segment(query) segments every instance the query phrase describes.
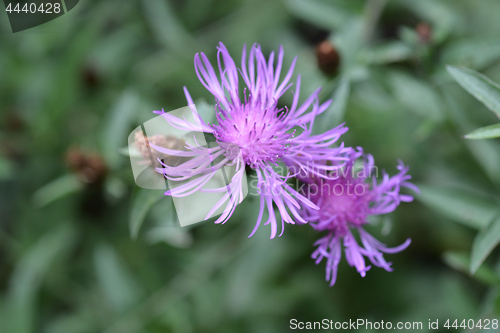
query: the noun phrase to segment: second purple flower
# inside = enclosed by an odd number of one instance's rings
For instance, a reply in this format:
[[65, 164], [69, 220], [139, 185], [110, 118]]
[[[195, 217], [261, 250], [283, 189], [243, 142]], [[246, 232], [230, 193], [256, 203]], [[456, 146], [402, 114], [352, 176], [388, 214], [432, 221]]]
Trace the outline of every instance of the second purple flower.
[[[384, 253], [397, 253], [407, 248], [412, 240], [408, 239], [402, 244], [390, 249], [364, 230], [364, 226], [369, 224], [368, 217], [372, 215], [383, 215], [394, 211], [401, 202], [409, 202], [413, 200], [413, 196], [400, 193], [401, 188], [408, 188], [419, 194], [418, 188], [408, 181], [412, 178], [408, 173], [408, 168], [401, 161], [398, 166], [399, 173], [391, 177], [383, 171], [383, 178], [381, 182], [377, 182], [377, 170], [372, 155], [364, 154], [362, 148], [350, 152], [349, 160], [342, 169], [338, 169], [330, 180], [307, 175], [300, 177], [305, 185], [300, 191], [321, 209], [313, 211], [306, 206], [302, 212], [303, 216], [316, 231], [327, 233], [315, 242], [316, 250], [312, 253], [312, 257], [318, 265], [325, 257], [326, 261], [326, 279], [332, 287], [336, 283], [337, 271], [342, 255], [343, 246], [347, 262], [350, 266], [354, 266], [363, 278], [371, 267], [365, 263], [364, 256], [374, 265], [382, 268], [388, 271], [392, 271], [391, 264], [383, 258]], [[357, 230], [362, 245], [359, 245], [352, 230]]]

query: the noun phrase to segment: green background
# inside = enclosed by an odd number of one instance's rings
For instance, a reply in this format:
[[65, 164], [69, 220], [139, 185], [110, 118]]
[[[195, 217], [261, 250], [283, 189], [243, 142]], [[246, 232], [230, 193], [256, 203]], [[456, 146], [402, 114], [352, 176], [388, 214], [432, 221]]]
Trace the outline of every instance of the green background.
[[[483, 73], [500, 83], [500, 2], [493, 0], [330, 0], [187, 0], [81, 1], [71, 12], [41, 26], [13, 34], [2, 6], [0, 17], [0, 332], [17, 333], [138, 332], [288, 332], [290, 318], [302, 321], [365, 319], [373, 321], [422, 321], [426, 332], [428, 320], [439, 320], [442, 333], [445, 320], [491, 319], [500, 317], [500, 266], [498, 249], [493, 251], [473, 275], [469, 268], [471, 249], [480, 249], [485, 234], [493, 237], [486, 255], [497, 244], [498, 232], [482, 231], [498, 216], [500, 180], [500, 149], [499, 140], [467, 140], [463, 136], [478, 127], [498, 122], [496, 116], [455, 82], [445, 65], [463, 66]], [[141, 191], [134, 183], [128, 158], [122, 154], [130, 131], [154, 116], [152, 110], [171, 110], [186, 106], [182, 88], [186, 85], [194, 99], [213, 105], [213, 97], [200, 85], [192, 61], [196, 52], [204, 52], [215, 65], [217, 42], [223, 41], [239, 65], [243, 44], [260, 43], [266, 56], [283, 44], [285, 68], [298, 56], [295, 74], [302, 74], [301, 101], [322, 85], [321, 100], [335, 97], [334, 106], [318, 119], [321, 126], [331, 127], [345, 121], [350, 130], [342, 138], [347, 146], [361, 146], [375, 157], [376, 165], [394, 175], [398, 159], [410, 166], [410, 173], [423, 192], [413, 203], [404, 203], [393, 213], [374, 220], [367, 230], [388, 246], [397, 246], [410, 236], [413, 242], [406, 251], [385, 257], [394, 264], [392, 274], [375, 267], [363, 278], [342, 260], [336, 286], [330, 288], [324, 278], [324, 262], [316, 266], [310, 257], [317, 234], [308, 226], [287, 226], [283, 236], [269, 241], [269, 226], [263, 226], [248, 240], [257, 215], [258, 199], [249, 195], [226, 224], [200, 223], [188, 228], [172, 228], [171, 202], [156, 191]], [[334, 75], [324, 74], [318, 65], [314, 47], [326, 38], [336, 47], [341, 64]], [[70, 148], [98, 159], [97, 167], [74, 169]], [[279, 104], [290, 105], [293, 95], [288, 91]], [[422, 23], [431, 28], [430, 36], [426, 36]], [[87, 183], [89, 172], [98, 179]]]

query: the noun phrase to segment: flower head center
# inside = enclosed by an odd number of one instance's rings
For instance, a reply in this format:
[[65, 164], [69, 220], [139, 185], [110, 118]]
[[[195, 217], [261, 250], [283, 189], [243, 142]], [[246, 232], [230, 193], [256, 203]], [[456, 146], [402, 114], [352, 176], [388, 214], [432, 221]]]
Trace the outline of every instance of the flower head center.
[[257, 168], [267, 161], [274, 162], [286, 153], [288, 146], [288, 142], [292, 135], [286, 132], [286, 124], [283, 115], [278, 115], [279, 111], [275, 107], [262, 109], [259, 104], [248, 103], [239, 106], [229, 112], [221, 111], [217, 114], [219, 124], [214, 126], [214, 134], [219, 144], [226, 152], [226, 156], [231, 159], [235, 157], [235, 148], [239, 148], [244, 161], [252, 167]]
[[344, 177], [342, 176], [337, 179], [327, 181], [322, 184], [321, 193], [322, 199], [317, 202], [322, 216], [322, 220], [329, 220], [330, 222], [324, 228], [334, 230], [342, 234], [349, 229], [348, 223], [360, 226], [368, 222], [366, 221], [369, 211], [369, 205], [370, 197], [368, 184], [364, 184], [364, 178], [360, 178]]

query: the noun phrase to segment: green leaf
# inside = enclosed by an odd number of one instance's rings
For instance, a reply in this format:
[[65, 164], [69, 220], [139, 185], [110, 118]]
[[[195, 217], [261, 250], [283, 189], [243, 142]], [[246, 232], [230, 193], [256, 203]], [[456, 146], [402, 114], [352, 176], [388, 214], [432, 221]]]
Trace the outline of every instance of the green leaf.
[[409, 46], [413, 46], [414, 47], [419, 44], [420, 38], [415, 29], [412, 29], [406, 26], [403, 26], [398, 29], [398, 35], [399, 39]]
[[362, 81], [368, 77], [367, 69], [365, 64], [360, 64], [360, 54], [364, 46], [364, 27], [365, 29], [364, 21], [360, 18], [353, 18], [344, 24], [335, 34], [331, 40], [339, 52], [341, 59], [341, 72], [348, 74], [352, 81]]
[[319, 26], [329, 30], [336, 30], [342, 28], [351, 16], [350, 14], [332, 4], [328, 4], [315, 0], [287, 0], [285, 3], [286, 7], [295, 15], [317, 26]]
[[481, 196], [466, 192], [462, 190], [428, 185], [418, 185], [421, 192], [416, 198], [423, 203], [439, 212], [445, 216], [455, 221], [472, 228], [479, 230], [485, 227], [496, 215], [499, 207], [492, 201]]
[[51, 333], [85, 333], [90, 332], [95, 329], [95, 319], [93, 320], [89, 319], [90, 316], [84, 310], [80, 310], [80, 311], [58, 316], [53, 320], [45, 325], [44, 332]]
[[402, 61], [410, 58], [413, 54], [413, 49], [406, 44], [400, 41], [396, 41], [394, 42], [390, 42], [377, 45], [370, 49], [365, 51], [362, 55], [362, 59], [371, 64], [381, 65], [384, 64]]
[[471, 253], [471, 259], [470, 268], [471, 274], [474, 274], [494, 248], [500, 243], [500, 218], [496, 218], [489, 224], [487, 228], [478, 233], [474, 240]]
[[157, 40], [170, 49], [180, 54], [187, 54], [196, 49], [194, 41], [182, 25], [169, 1], [164, 1], [146, 0], [142, 2], [144, 14]]
[[[472, 155], [483, 169], [491, 180], [499, 184], [500, 184], [500, 145], [494, 140], [465, 140], [464, 142]], [[460, 132], [469, 132], [478, 125], [473, 126], [468, 120], [466, 116], [467, 112], [461, 103], [457, 102], [456, 95], [445, 92], [444, 96], [447, 104], [450, 111], [450, 115], [457, 125]]]
[[338, 86], [333, 95], [332, 102], [328, 109], [318, 118], [318, 133], [323, 133], [328, 130], [338, 126], [344, 117], [345, 112], [348, 101], [350, 90], [350, 80], [348, 76], [344, 76], [341, 80]]
[[33, 194], [33, 199], [34, 205], [38, 207], [42, 207], [65, 196], [78, 191], [83, 188], [83, 185], [76, 175], [70, 174], [61, 177], [47, 184], [38, 190]]
[[34, 332], [34, 324], [37, 313], [36, 306], [37, 306], [36, 295], [45, 275], [49, 272], [52, 265], [58, 256], [63, 253], [67, 253], [73, 243], [75, 232], [68, 224], [61, 228], [43, 236], [31, 247], [25, 253], [15, 268], [10, 280], [9, 293], [9, 308], [11, 312], [9, 318], [12, 328], [8, 332], [29, 333]]
[[13, 163], [9, 160], [1, 156], [0, 157], [0, 180], [2, 180], [7, 179], [11, 177], [13, 173], [14, 167]]
[[162, 197], [169, 198], [164, 196], [164, 190], [157, 190], [145, 189], [139, 188], [136, 196], [134, 197], [131, 210], [130, 212], [129, 225], [130, 232], [133, 239], [136, 239], [141, 226], [144, 221], [147, 214], [156, 202], [157, 203]]
[[496, 138], [500, 137], [500, 123], [496, 124], [479, 128], [466, 135], [465, 134], [465, 138], [470, 139], [489, 139]]
[[[447, 251], [443, 255], [443, 260], [447, 265], [456, 270], [464, 273], [468, 275], [470, 274], [469, 268], [470, 266], [470, 259], [468, 254], [464, 252]], [[478, 269], [476, 273], [473, 277], [479, 281], [488, 285], [496, 286], [500, 282], [498, 277], [495, 273], [491, 268], [486, 266], [483, 266]]]
[[461, 86], [480, 101], [500, 118], [500, 86], [481, 73], [462, 67], [447, 66], [448, 71]]
[[500, 148], [497, 142], [492, 141], [480, 140], [466, 140], [467, 145], [470, 149], [471, 153], [476, 159], [492, 180], [500, 184]]
[[142, 291], [134, 279], [129, 269], [123, 264], [115, 250], [110, 245], [101, 245], [96, 249], [94, 254], [95, 264], [98, 281], [105, 297], [116, 312], [122, 313], [138, 301], [142, 293]]
[[442, 64], [454, 64], [470, 68], [479, 69], [483, 68], [497, 61], [500, 57], [500, 45], [495, 38], [478, 38], [476, 36], [473, 38], [462, 39], [452, 43], [443, 50], [442, 59]]
[[[159, 289], [132, 310], [128, 312], [103, 331], [109, 333], [129, 333], [144, 332], [144, 326], [154, 319], [163, 315], [170, 309], [168, 308], [175, 306], [186, 297], [192, 295], [198, 295], [198, 292], [203, 289], [210, 289], [213, 274], [224, 268], [228, 268], [234, 261], [247, 251], [251, 243], [246, 241], [246, 236], [241, 237], [239, 233], [234, 232], [218, 238], [217, 242], [212, 242], [196, 255], [194, 261], [188, 261], [187, 267], [176, 275], [169, 279], [165, 286]], [[200, 288], [201, 285], [208, 286], [208, 288]], [[221, 293], [215, 293], [217, 296]], [[220, 312], [216, 310], [216, 314]]]
[[127, 142], [127, 138], [132, 122], [135, 120], [139, 98], [135, 92], [127, 90], [121, 96], [113, 107], [107, 120], [103, 135], [103, 152], [108, 164], [112, 167], [117, 167], [120, 157], [119, 149]]
[[172, 246], [180, 248], [189, 248], [193, 242], [193, 238], [190, 232], [186, 228], [182, 228], [169, 226], [162, 226], [160, 225], [149, 230], [146, 234], [146, 240], [152, 244], [155, 244], [160, 242], [164, 242]]
[[444, 116], [443, 109], [444, 109], [441, 97], [436, 91], [436, 89], [429, 83], [423, 80], [418, 79], [408, 73], [400, 71], [388, 72], [389, 81], [395, 96], [399, 102], [407, 109], [420, 116], [427, 119], [431, 119], [437, 122], [443, 121]]
[[123, 29], [118, 29], [107, 35], [102, 37], [94, 47], [90, 57], [98, 68], [105, 68], [107, 74], [111, 76], [118, 75], [129, 66], [130, 62], [135, 61], [134, 56], [134, 50], [141, 44], [137, 38], [137, 34], [133, 27], [129, 26]]

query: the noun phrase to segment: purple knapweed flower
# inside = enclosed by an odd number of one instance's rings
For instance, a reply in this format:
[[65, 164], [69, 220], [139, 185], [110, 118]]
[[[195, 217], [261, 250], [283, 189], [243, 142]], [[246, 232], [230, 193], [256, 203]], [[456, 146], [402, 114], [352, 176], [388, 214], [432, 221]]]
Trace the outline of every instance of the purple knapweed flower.
[[[390, 213], [402, 202], [409, 202], [413, 200], [412, 196], [399, 193], [402, 186], [406, 187], [418, 193], [418, 188], [407, 181], [412, 178], [407, 173], [409, 168], [400, 162], [398, 166], [399, 173], [391, 177], [383, 171], [383, 180], [378, 184], [376, 177], [376, 169], [373, 158], [370, 154], [364, 155], [362, 149], [351, 151], [350, 158], [343, 168], [336, 171], [338, 178], [324, 179], [315, 177], [301, 178], [305, 184], [301, 191], [315, 204], [321, 209], [313, 211], [306, 206], [301, 212], [304, 219], [317, 231], [322, 232], [327, 231], [326, 235], [313, 244], [317, 247], [311, 257], [316, 260], [316, 264], [320, 263], [323, 258], [327, 258], [326, 269], [326, 280], [330, 282], [330, 287], [335, 284], [338, 265], [341, 259], [343, 245], [347, 261], [350, 266], [354, 266], [363, 278], [371, 267], [365, 264], [365, 256], [369, 259], [373, 265], [392, 271], [391, 264], [383, 259], [383, 253], [397, 253], [407, 248], [412, 240], [408, 239], [398, 247], [390, 248], [380, 242], [363, 229], [370, 215], [378, 215]], [[353, 234], [352, 229], [357, 229], [362, 245], [359, 245]]]
[[[243, 200], [242, 181], [246, 164], [255, 170], [258, 179], [257, 190], [260, 195], [260, 209], [256, 225], [249, 237], [259, 228], [266, 207], [269, 214], [266, 224], [271, 225], [271, 239], [277, 235], [278, 223], [272, 204], [277, 207], [280, 214], [283, 234], [284, 223], [307, 222], [299, 213], [300, 208], [319, 209], [316, 205], [288, 185], [286, 180], [292, 175], [281, 175], [272, 168], [279, 162], [298, 167], [302, 170], [324, 177], [328, 172], [336, 170], [347, 158], [343, 156], [350, 148], [332, 146], [347, 129], [343, 124], [320, 135], [311, 134], [315, 117], [325, 111], [330, 104], [330, 100], [320, 104], [318, 100], [319, 88], [299, 106], [300, 74], [297, 78], [292, 106], [278, 108], [278, 100], [291, 86], [290, 82], [296, 61], [296, 57], [282, 81], [280, 77], [283, 64], [283, 48], [279, 49], [276, 64], [274, 51], [266, 60], [259, 45], [253, 45], [247, 58], [246, 46], [242, 49], [241, 68], [237, 68], [233, 59], [224, 45], [220, 42], [217, 55], [219, 74], [218, 76], [204, 53], [196, 54], [194, 59], [195, 69], [200, 81], [207, 90], [214, 95], [217, 124], [207, 124], [198, 116], [199, 123], [195, 124], [182, 120], [162, 111], [154, 111], [165, 117], [172, 125], [185, 130], [211, 133], [215, 136], [218, 146], [210, 148], [190, 145], [186, 146], [187, 151], [180, 152], [153, 146], [157, 150], [166, 154], [193, 158], [178, 166], [163, 165], [158, 171], [165, 174], [168, 180], [189, 182], [164, 193], [173, 196], [182, 197], [198, 191], [226, 193], [208, 214], [207, 219], [220, 207], [227, 202], [224, 212], [214, 223], [225, 223], [232, 214], [237, 204]], [[236, 165], [236, 171], [228, 186], [210, 190], [202, 188], [210, 179], [216, 171], [226, 165]], [[194, 113], [194, 104], [188, 90], [184, 87], [188, 104]], [[240, 95], [239, 73], [246, 87]], [[217, 164], [211, 163], [218, 158]]]

